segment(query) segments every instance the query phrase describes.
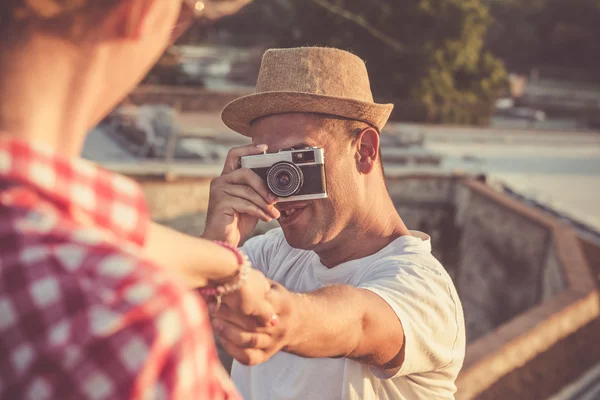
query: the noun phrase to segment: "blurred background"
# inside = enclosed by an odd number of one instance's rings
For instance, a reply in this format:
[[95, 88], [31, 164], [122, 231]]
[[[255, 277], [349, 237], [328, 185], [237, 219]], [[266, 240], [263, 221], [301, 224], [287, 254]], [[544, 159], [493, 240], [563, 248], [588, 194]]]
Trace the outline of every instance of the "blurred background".
[[[400, 213], [410, 227], [432, 234], [434, 251], [455, 280], [466, 312], [468, 344], [467, 357], [459, 382], [458, 399], [600, 399], [600, 331], [598, 287], [600, 273], [600, 0], [208, 0], [196, 3], [204, 15], [175, 46], [168, 49], [140, 86], [88, 135], [83, 156], [142, 183], [154, 220], [195, 236], [202, 235], [210, 180], [219, 174], [228, 148], [249, 142], [222, 125], [219, 112], [230, 101], [253, 91], [263, 52], [270, 47], [331, 46], [350, 51], [366, 60], [376, 101], [396, 104], [391, 121], [382, 133], [382, 152], [390, 191]], [[256, 235], [276, 225], [260, 224]]]

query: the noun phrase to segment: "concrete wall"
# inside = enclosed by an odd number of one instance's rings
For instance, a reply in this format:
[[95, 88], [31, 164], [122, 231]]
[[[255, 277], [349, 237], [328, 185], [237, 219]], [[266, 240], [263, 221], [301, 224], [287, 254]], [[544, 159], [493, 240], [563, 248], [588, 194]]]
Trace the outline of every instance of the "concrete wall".
[[541, 276], [542, 274], [541, 295], [541, 301], [545, 301], [548, 300], [564, 289], [566, 277], [564, 276], [562, 263], [555, 247], [551, 246], [548, 252], [546, 260], [542, 267]]
[[[576, 232], [571, 228], [553, 217], [521, 203], [515, 199], [492, 190], [487, 186], [468, 181], [462, 184], [475, 194], [485, 197], [490, 204], [505, 210], [507, 215], [516, 215], [526, 220], [524, 235], [527, 240], [531, 239], [530, 233], [540, 229], [548, 235], [546, 245], [548, 249], [539, 269], [539, 298], [535, 304], [501, 324], [493, 330], [469, 343], [465, 362], [457, 383], [459, 389], [457, 399], [532, 398], [546, 398], [595, 363], [598, 353], [590, 349], [597, 346], [593, 336], [599, 334], [597, 321], [600, 311], [598, 292], [591, 269]], [[535, 257], [535, 245], [531, 251], [525, 254]]]
[[541, 299], [542, 285], [540, 275], [548, 248], [549, 233], [546, 229], [532, 223], [523, 216], [508, 210], [478, 194], [472, 194], [465, 213], [463, 225], [458, 227], [461, 234], [458, 265], [458, 278], [456, 282], [465, 311], [469, 342], [476, 339], [536, 304]]
[[547, 228], [533, 222], [525, 216], [489, 199], [460, 180], [435, 177], [415, 177], [389, 180], [389, 185], [392, 196], [400, 214], [411, 228], [424, 230], [432, 236], [434, 252], [453, 277], [463, 304], [467, 326], [467, 338], [470, 343], [565, 287], [555, 258], [550, 252], [550, 233]]
[[600, 286], [600, 241], [589, 238], [580, 238], [581, 245], [588, 262], [592, 267], [595, 278]]
[[167, 222], [172, 221], [187, 215], [192, 215], [200, 213], [204, 214], [208, 206], [210, 183], [210, 179], [184, 179], [168, 182], [161, 178], [151, 179], [137, 179], [142, 187], [147, 201], [151, 216], [154, 220]]

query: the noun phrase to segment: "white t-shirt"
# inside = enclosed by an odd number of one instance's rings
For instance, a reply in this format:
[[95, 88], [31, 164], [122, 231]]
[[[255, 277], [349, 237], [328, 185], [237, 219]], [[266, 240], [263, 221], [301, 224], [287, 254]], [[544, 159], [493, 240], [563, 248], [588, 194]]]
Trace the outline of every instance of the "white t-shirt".
[[[374, 368], [349, 359], [331, 358], [309, 359], [281, 352], [265, 363], [250, 368], [233, 361], [232, 378], [246, 400], [292, 399], [346, 399], [350, 400], [387, 399], [453, 399], [456, 389], [455, 380], [462, 366], [465, 353], [465, 331], [462, 307], [452, 281], [442, 266], [431, 254], [431, 244], [428, 236], [419, 232], [411, 232], [411, 236], [400, 237], [376, 254], [342, 264], [330, 269], [324, 266], [314, 252], [295, 249], [288, 245], [280, 228], [247, 241], [243, 248], [255, 266], [269, 278], [282, 284], [292, 292], [310, 292], [330, 284], [344, 284], [372, 291], [386, 301], [396, 313], [403, 326], [405, 334], [405, 360], [401, 368], [392, 376]], [[322, 323], [316, 319], [312, 323]]]

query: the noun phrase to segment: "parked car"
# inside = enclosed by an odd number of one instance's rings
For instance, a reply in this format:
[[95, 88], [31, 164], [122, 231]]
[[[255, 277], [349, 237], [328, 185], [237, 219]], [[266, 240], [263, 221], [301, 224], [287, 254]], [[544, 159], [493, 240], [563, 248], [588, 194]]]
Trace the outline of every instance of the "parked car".
[[511, 118], [527, 120], [528, 121], [542, 121], [546, 120], [546, 114], [544, 111], [536, 109], [524, 107], [511, 107], [507, 108], [502, 108], [496, 109], [495, 115], [500, 116]]

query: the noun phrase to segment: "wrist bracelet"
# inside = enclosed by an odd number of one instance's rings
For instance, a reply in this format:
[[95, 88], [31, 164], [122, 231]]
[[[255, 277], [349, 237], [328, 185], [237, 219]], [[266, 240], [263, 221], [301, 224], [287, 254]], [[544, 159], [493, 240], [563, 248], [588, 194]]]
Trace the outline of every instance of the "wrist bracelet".
[[237, 248], [226, 242], [218, 241], [214, 241], [214, 243], [230, 250], [236, 255], [239, 267], [239, 271], [230, 281], [215, 287], [207, 287], [198, 289], [197, 291], [206, 301], [212, 297], [216, 298], [217, 310], [220, 308], [222, 297], [237, 291], [244, 285], [247, 280], [249, 272], [251, 271], [252, 266], [247, 256]]

